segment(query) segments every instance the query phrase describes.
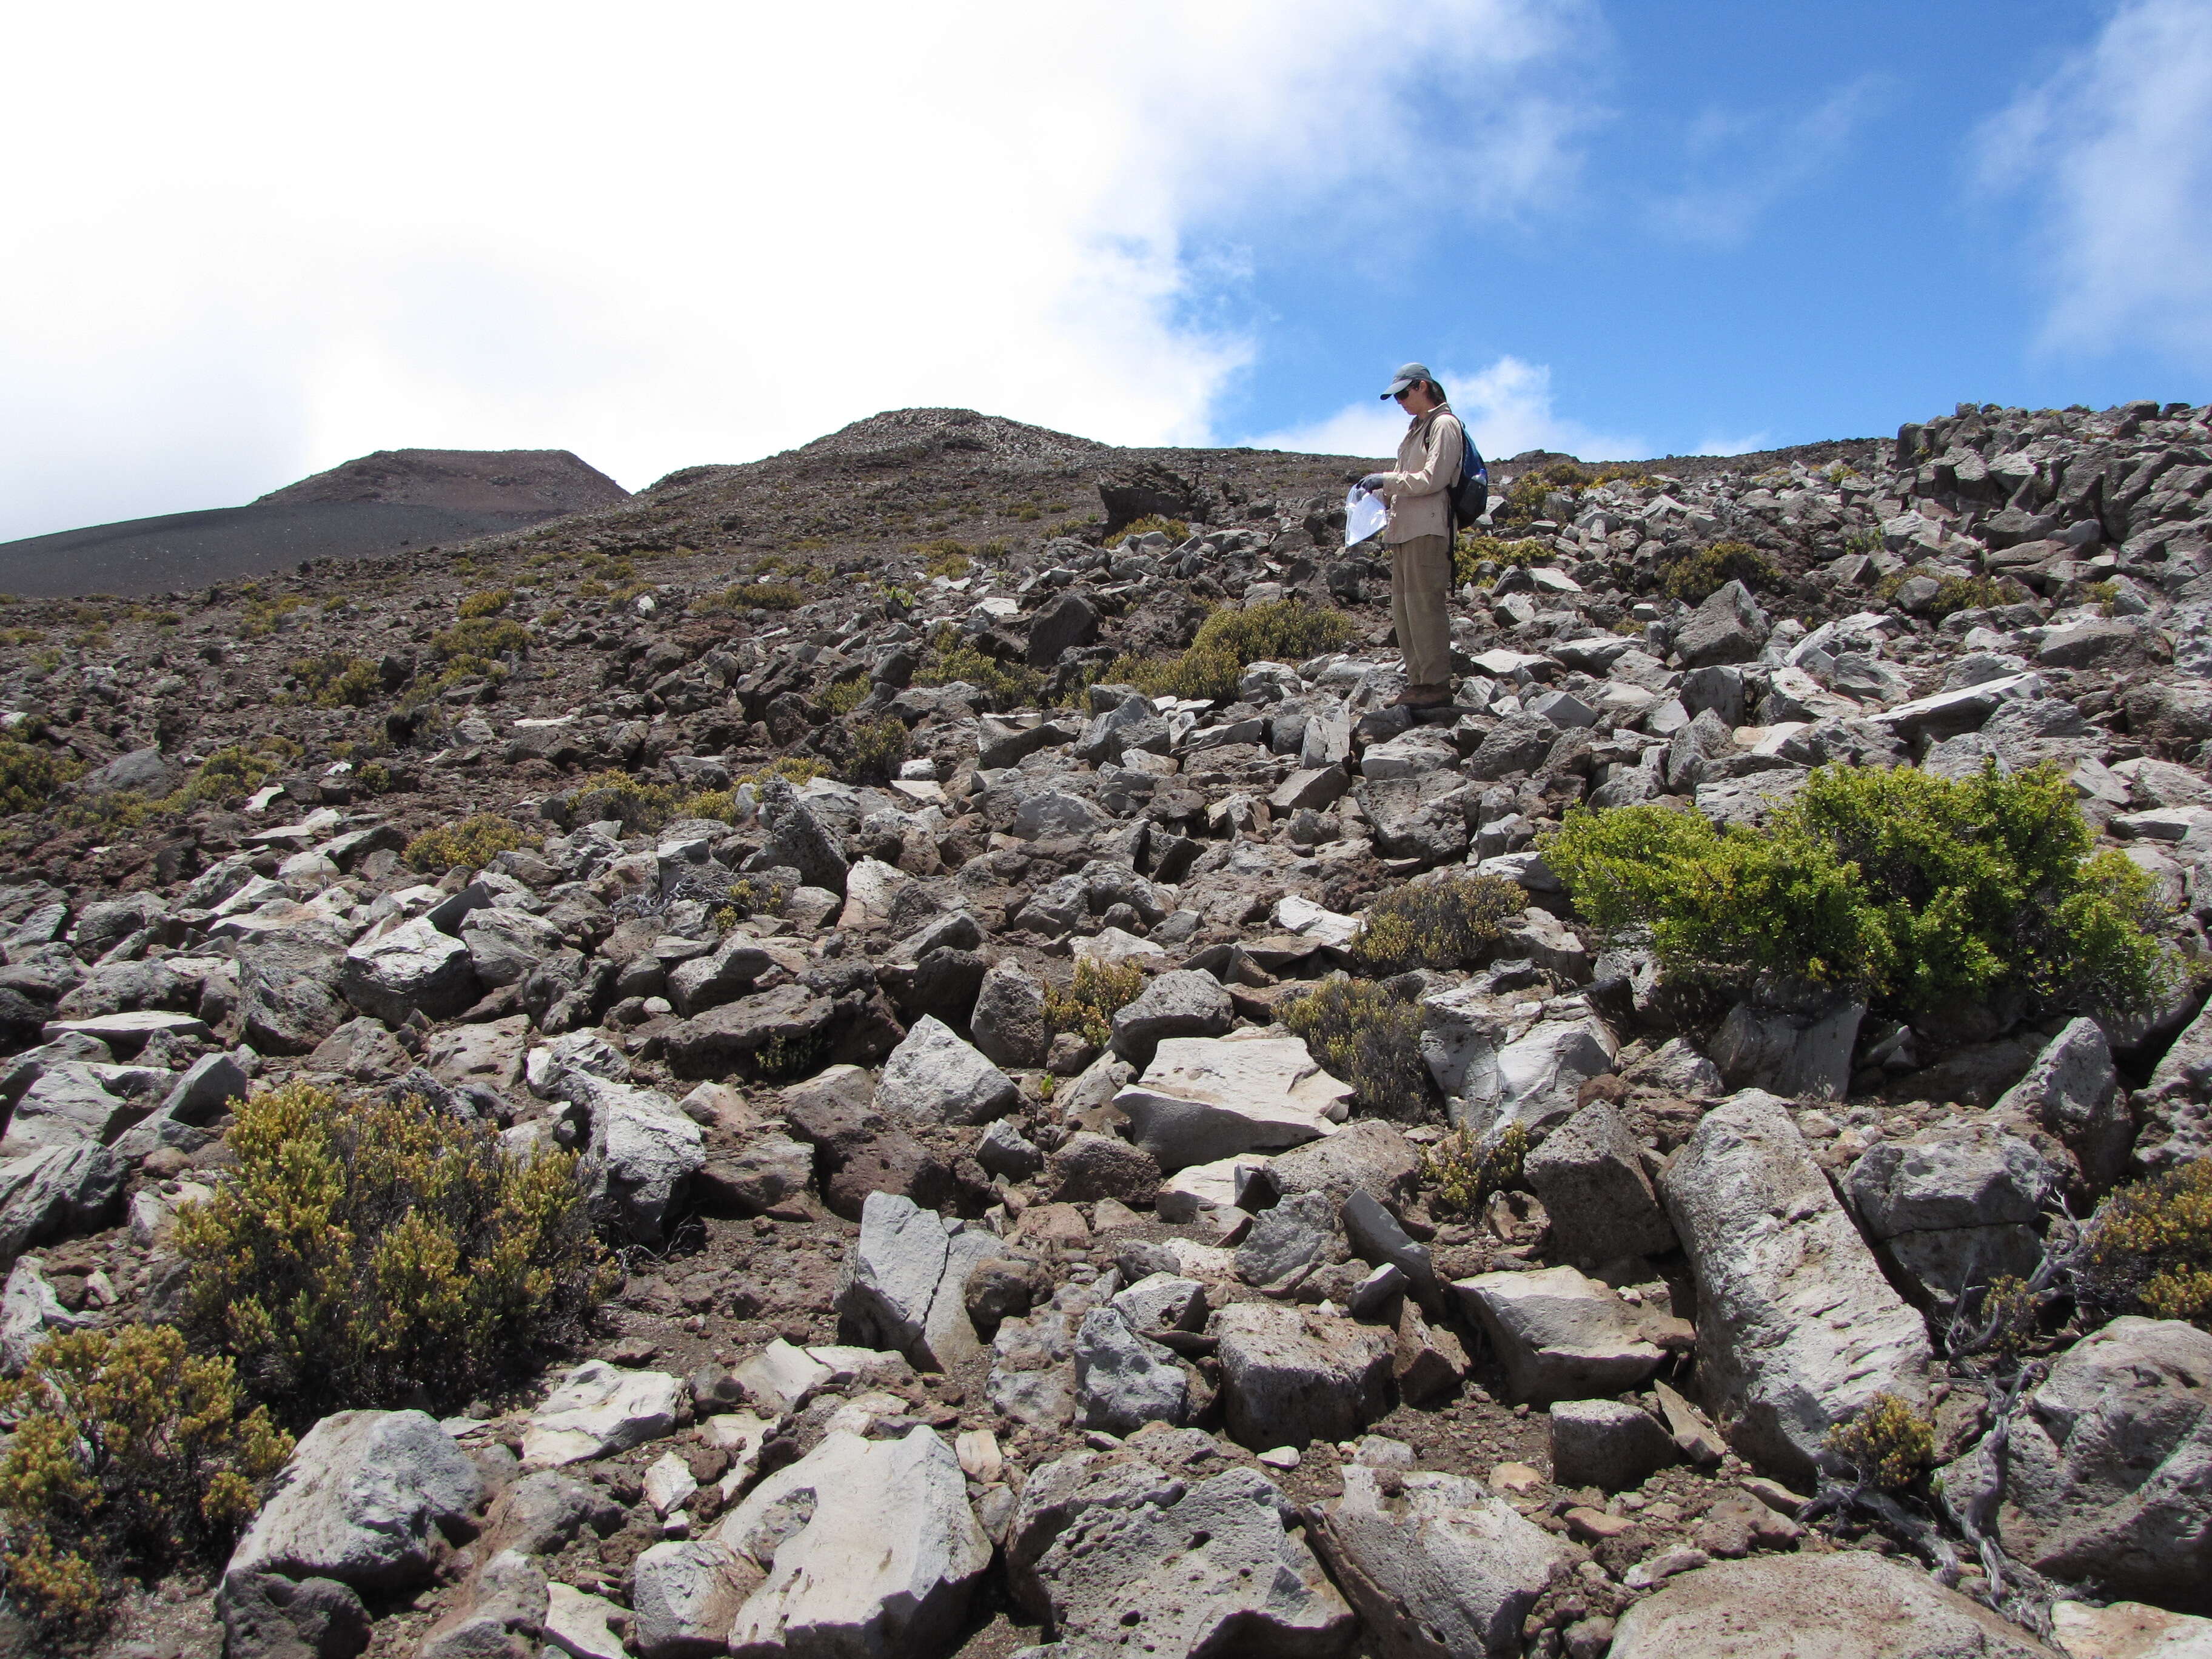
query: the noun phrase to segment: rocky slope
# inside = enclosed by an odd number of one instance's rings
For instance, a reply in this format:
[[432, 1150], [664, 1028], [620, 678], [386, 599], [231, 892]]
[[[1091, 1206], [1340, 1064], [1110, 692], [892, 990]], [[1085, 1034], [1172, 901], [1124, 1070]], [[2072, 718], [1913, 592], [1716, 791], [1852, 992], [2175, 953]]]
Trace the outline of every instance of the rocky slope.
[[[241, 1655], [380, 1654], [1692, 1654], [1817, 1631], [1833, 1653], [2106, 1654], [2206, 1608], [2212, 1336], [2135, 1316], [2057, 1334], [2004, 1395], [1948, 1314], [1995, 1260], [2032, 1267], [2060, 1206], [2211, 1152], [2212, 1023], [2187, 989], [2128, 1026], [1977, 1015], [1914, 1032], [1840, 1010], [1672, 1009], [1645, 959], [1591, 937], [1536, 848], [1569, 806], [1669, 800], [1722, 822], [1756, 822], [1825, 760], [1962, 771], [2057, 761], [2103, 836], [2163, 884], [2176, 946], [2201, 957], [2211, 902], [2212, 410], [2138, 404], [2100, 413], [1973, 408], [1874, 441], [1522, 489], [1510, 512], [1522, 552], [1479, 568], [1456, 609], [1460, 705], [1419, 726], [1398, 708], [1383, 565], [1339, 544], [1348, 457], [1116, 450], [957, 410], [903, 410], [755, 465], [683, 471], [631, 499], [444, 554], [337, 565], [152, 606], [27, 602], [10, 607], [0, 706], [16, 739], [81, 774], [9, 826], [0, 917], [8, 1127], [0, 1146], [0, 1355], [14, 1366], [47, 1329], [162, 1315], [173, 1304], [173, 1213], [224, 1179], [228, 1103], [254, 1082], [304, 1074], [423, 1092], [506, 1126], [515, 1146], [580, 1145], [627, 1277], [586, 1353], [441, 1425], [403, 1405], [316, 1426], [222, 1576], [125, 1588], [111, 1650]], [[1363, 909], [1408, 882], [1465, 869], [1513, 878], [1530, 901], [1480, 969], [1400, 976], [1434, 1094], [1357, 1106], [1275, 1014], [1346, 963]], [[1299, 596], [1352, 619], [1345, 649], [1244, 669], [1234, 698], [1147, 701], [1099, 676], [1183, 647], [1207, 612]], [[1826, 1432], [1881, 1390], [1926, 1413], [1949, 1498], [1909, 1511], [1823, 1471]], [[1532, 1140], [1522, 1176], [1470, 1214], [1448, 1213], [1420, 1162], [1449, 1121]], [[1046, 1012], [1078, 963], [1135, 964], [1145, 981], [1099, 1047]], [[413, 837], [483, 812], [528, 826], [525, 843], [455, 869], [409, 867]], [[1684, 556], [1734, 540], [1766, 568], [1692, 605], [1662, 591]], [[1102, 544], [1148, 514], [1183, 525]], [[1499, 466], [1499, 492], [1559, 457]]]

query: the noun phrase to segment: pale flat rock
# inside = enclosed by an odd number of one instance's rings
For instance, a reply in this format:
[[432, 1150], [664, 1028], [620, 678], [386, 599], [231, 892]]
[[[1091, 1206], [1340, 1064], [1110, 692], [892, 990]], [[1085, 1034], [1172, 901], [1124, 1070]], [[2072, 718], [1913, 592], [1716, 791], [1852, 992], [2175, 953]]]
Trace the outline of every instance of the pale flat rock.
[[1538, 1402], [1613, 1395], [1644, 1382], [1664, 1359], [1663, 1351], [1644, 1338], [1638, 1313], [1604, 1285], [1567, 1266], [1524, 1272], [1493, 1272], [1453, 1282], [1452, 1287], [1467, 1315], [1481, 1325], [1505, 1370], [1515, 1399]]
[[1253, 1038], [1169, 1038], [1162, 1041], [1139, 1081], [1117, 1091], [1113, 1103], [1131, 1120], [1132, 1136], [1168, 1173], [1245, 1153], [1283, 1150], [1332, 1133], [1347, 1113], [1353, 1090], [1322, 1070], [1300, 1037], [1273, 1035]]
[[2069, 1659], [2212, 1659], [2212, 1619], [2191, 1616], [2137, 1602], [2117, 1601], [2103, 1607], [2063, 1599], [2053, 1603], [2051, 1610], [2054, 1640]]
[[973, 1585], [991, 1562], [992, 1547], [969, 1508], [963, 1471], [953, 1450], [933, 1430], [917, 1426], [896, 1441], [872, 1441], [833, 1431], [805, 1458], [766, 1477], [714, 1530], [711, 1537], [765, 1570], [766, 1579], [747, 1596], [727, 1636], [729, 1651], [740, 1659], [840, 1659], [933, 1652], [959, 1627]]
[[541, 1407], [532, 1413], [524, 1437], [522, 1462], [533, 1466], [561, 1465], [609, 1455], [670, 1433], [674, 1425], [682, 1384], [678, 1377], [659, 1371], [620, 1370], [600, 1360], [589, 1360], [572, 1369]]

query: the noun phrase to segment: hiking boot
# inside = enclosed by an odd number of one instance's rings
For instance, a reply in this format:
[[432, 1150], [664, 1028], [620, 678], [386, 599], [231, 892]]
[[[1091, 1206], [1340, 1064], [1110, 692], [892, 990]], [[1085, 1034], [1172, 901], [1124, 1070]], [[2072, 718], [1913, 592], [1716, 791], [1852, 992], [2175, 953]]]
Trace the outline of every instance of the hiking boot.
[[1440, 686], [1411, 686], [1394, 700], [1395, 705], [1410, 708], [1430, 708], [1447, 705], [1452, 701], [1452, 690], [1449, 685]]

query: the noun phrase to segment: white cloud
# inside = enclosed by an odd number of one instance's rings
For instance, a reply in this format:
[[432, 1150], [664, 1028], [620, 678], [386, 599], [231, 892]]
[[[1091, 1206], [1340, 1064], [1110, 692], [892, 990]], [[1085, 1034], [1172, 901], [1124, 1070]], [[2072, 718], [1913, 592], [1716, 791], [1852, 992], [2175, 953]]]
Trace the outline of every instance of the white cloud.
[[1682, 189], [1656, 199], [1648, 211], [1656, 229], [1683, 240], [1717, 247], [1741, 246], [1763, 215], [1841, 161], [1861, 127], [1881, 109], [1888, 88], [1881, 76], [1863, 76], [1838, 88], [1818, 104], [1796, 115], [1708, 109], [1691, 126], [1686, 143], [1701, 175]]
[[1705, 434], [1688, 453], [1702, 456], [1730, 456], [1755, 453], [1775, 447], [1772, 435], [1768, 430], [1761, 429], [1749, 433], [1733, 434], [1711, 433]]
[[[0, 224], [0, 538], [110, 519], [235, 501], [368, 449], [401, 446], [568, 447], [634, 488], [676, 466], [760, 455], [902, 404], [965, 404], [1123, 442], [1205, 441], [1223, 390], [1252, 356], [1233, 244], [1295, 210], [1343, 205], [1347, 222], [1455, 198], [1470, 213], [1511, 214], [1562, 191], [1587, 112], [1576, 91], [1595, 0], [1065, 0], [1062, 4], [859, 0], [834, 12], [682, 3], [628, 8], [393, 1], [366, 14], [254, 2], [213, 9], [47, 7], [14, 18], [0, 142], [13, 165]], [[1435, 88], [1465, 89], [1439, 122]]]
[[[1437, 371], [1455, 411], [1465, 421], [1483, 455], [1494, 461], [1531, 449], [1557, 450], [1588, 459], [1637, 459], [1650, 453], [1643, 437], [1602, 433], [1554, 411], [1550, 368], [1506, 356], [1477, 373], [1456, 373], [1441, 366]], [[1319, 421], [1242, 441], [1258, 447], [1370, 457], [1393, 457], [1407, 428], [1407, 417], [1393, 405], [1373, 398], [1357, 402]]]
[[2041, 84], [2028, 88], [1982, 129], [1977, 148], [1981, 182], [2027, 210], [2051, 301], [2043, 337], [2046, 347], [2098, 349], [2131, 344], [2186, 352], [2200, 364], [2212, 362], [2212, 0], [2134, 0], [2116, 10], [2095, 40], [2067, 58]]

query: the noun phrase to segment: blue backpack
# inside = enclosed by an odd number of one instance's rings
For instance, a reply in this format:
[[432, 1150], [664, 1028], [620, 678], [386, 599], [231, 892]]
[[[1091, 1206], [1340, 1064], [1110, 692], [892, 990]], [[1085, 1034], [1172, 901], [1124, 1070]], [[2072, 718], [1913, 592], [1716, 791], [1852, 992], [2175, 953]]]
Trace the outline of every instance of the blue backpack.
[[1487, 507], [1489, 483], [1486, 464], [1462, 422], [1462, 427], [1463, 450], [1459, 476], [1448, 492], [1455, 528], [1463, 528], [1477, 521]]

